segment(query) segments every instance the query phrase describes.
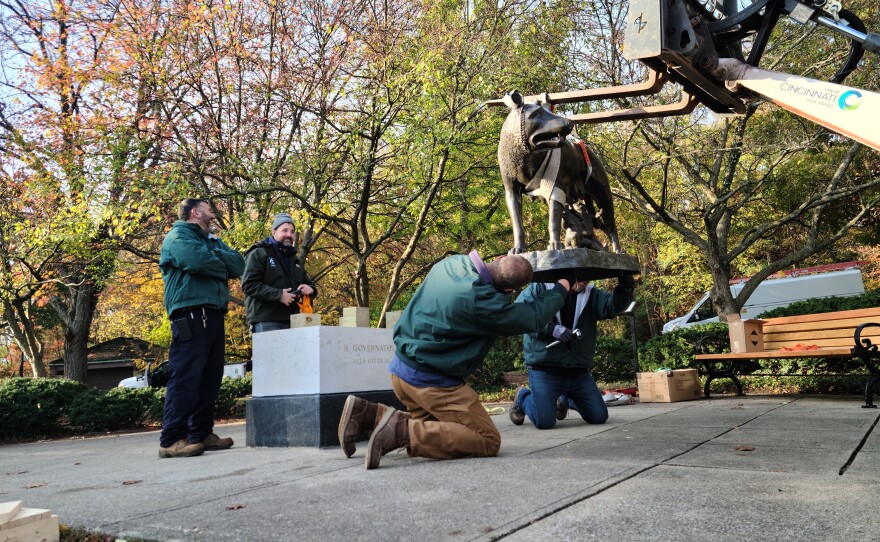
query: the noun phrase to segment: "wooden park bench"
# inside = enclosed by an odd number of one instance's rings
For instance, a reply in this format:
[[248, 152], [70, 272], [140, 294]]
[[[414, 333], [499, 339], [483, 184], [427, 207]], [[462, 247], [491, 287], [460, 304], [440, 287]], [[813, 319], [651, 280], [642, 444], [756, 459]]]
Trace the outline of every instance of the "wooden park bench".
[[873, 402], [873, 387], [880, 379], [878, 342], [880, 344], [880, 307], [796, 316], [763, 319], [764, 350], [744, 353], [702, 353], [708, 343], [698, 342], [698, 354], [694, 357], [702, 366], [707, 378], [704, 387], [704, 397], [709, 398], [711, 380], [728, 377], [736, 385], [737, 395], [743, 395], [741, 384], [735, 373], [739, 365], [745, 362], [753, 364], [761, 360], [801, 359], [810, 360], [844, 359], [866, 367], [870, 374], [865, 386], [865, 408], [876, 408]]

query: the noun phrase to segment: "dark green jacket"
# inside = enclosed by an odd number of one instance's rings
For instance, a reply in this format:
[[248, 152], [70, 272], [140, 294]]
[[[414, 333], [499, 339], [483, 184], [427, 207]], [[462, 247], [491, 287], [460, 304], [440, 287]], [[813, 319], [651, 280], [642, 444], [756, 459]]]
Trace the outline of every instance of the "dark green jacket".
[[210, 306], [226, 311], [229, 300], [229, 291], [228, 280], [240, 276], [244, 268], [244, 261], [241, 255], [217, 238], [212, 239], [196, 224], [177, 220], [166, 236], [162, 245], [159, 264], [164, 283], [164, 305], [169, 316], [175, 309], [194, 306]]
[[497, 337], [530, 332], [543, 329], [564, 303], [565, 291], [561, 285], [537, 296], [532, 303], [512, 303], [509, 295], [482, 281], [469, 256], [457, 255], [447, 258], [434, 266], [405, 309], [393, 331], [393, 338], [400, 361], [418, 370], [439, 373], [458, 378], [464, 378], [478, 367], [485, 357]]
[[[242, 288], [245, 295], [246, 314], [249, 323], [266, 322], [288, 322], [291, 315], [299, 313], [299, 306], [295, 302], [288, 306], [283, 305], [280, 301], [283, 289], [295, 288], [304, 283], [315, 289], [315, 285], [296, 256], [296, 251], [292, 250], [286, 255], [272, 242], [267, 239], [255, 244], [246, 252], [244, 273], [242, 277]], [[311, 297], [316, 296], [317, 290]]]
[[[582, 332], [582, 337], [547, 349], [547, 345], [555, 340], [552, 335], [553, 328], [560, 323], [558, 314], [554, 316], [552, 321], [543, 329], [536, 333], [532, 333], [524, 335], [524, 356], [526, 365], [532, 367], [557, 367], [567, 369], [592, 369], [596, 345], [597, 327], [597, 320], [614, 318], [627, 308], [633, 299], [632, 290], [617, 286], [612, 294], [594, 287], [577, 295], [567, 296], [566, 303], [576, 303], [578, 296], [588, 295], [582, 311], [577, 318], [575, 327]], [[517, 297], [517, 303], [526, 303], [543, 294], [547, 287], [544, 283], [533, 283]]]

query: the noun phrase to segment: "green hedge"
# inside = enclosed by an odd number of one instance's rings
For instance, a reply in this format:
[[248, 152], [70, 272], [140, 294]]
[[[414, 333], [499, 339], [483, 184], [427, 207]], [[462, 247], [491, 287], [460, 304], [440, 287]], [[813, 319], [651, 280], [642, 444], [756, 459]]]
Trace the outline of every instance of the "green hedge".
[[[61, 379], [10, 378], [0, 381], [0, 440], [23, 439], [74, 433], [115, 430], [138, 427], [150, 422], [161, 423], [164, 407], [165, 389], [139, 388], [134, 389], [116, 388], [106, 391], [86, 388], [83, 384]], [[239, 379], [223, 378], [215, 407], [215, 416], [226, 417], [236, 412], [242, 398], [251, 395], [251, 375]]]
[[249, 374], [242, 378], [224, 378], [221, 385], [215, 405], [214, 413], [216, 417], [227, 417], [237, 413], [236, 410], [240, 399], [251, 395], [252, 383], [252, 376]]
[[467, 379], [468, 384], [479, 393], [499, 391], [498, 389], [507, 385], [503, 377], [505, 372], [525, 371], [523, 352], [523, 340], [522, 335], [507, 337], [503, 337], [497, 340], [483, 362]]
[[0, 438], [5, 439], [39, 436], [55, 433], [61, 429], [62, 417], [68, 413], [68, 408], [77, 396], [87, 391], [85, 386], [74, 381], [55, 379], [36, 379], [16, 377], [0, 381]]
[[75, 397], [70, 407], [69, 421], [71, 426], [86, 431], [112, 431], [140, 425], [147, 416], [154, 390], [150, 388], [139, 388], [133, 389], [117, 388], [106, 391], [92, 388]]
[[708, 353], [722, 352], [725, 346], [729, 347], [728, 328], [726, 323], [712, 323], [708, 324], [681, 329], [652, 338], [639, 347], [639, 363], [641, 371], [654, 371], [660, 368], [684, 368], [693, 364], [697, 341], [706, 336], [718, 337], [714, 344], [706, 343]]
[[594, 358], [593, 376], [597, 381], [608, 382], [630, 381], [635, 379], [635, 366], [631, 339], [626, 340], [610, 337], [598, 336], [597, 340], [596, 351]]
[[148, 412], [147, 417], [151, 420], [160, 421], [163, 419], [164, 409], [164, 404], [166, 393], [166, 388], [162, 387], [154, 390], [153, 397]]

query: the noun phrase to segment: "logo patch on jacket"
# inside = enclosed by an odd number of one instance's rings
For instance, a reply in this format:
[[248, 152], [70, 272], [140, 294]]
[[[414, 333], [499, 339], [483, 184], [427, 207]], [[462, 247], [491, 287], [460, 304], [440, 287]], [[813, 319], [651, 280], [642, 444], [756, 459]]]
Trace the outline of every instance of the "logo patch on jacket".
[[269, 266], [274, 268], [275, 267], [277, 266], [274, 258], [273, 257], [269, 257], [268, 262]]

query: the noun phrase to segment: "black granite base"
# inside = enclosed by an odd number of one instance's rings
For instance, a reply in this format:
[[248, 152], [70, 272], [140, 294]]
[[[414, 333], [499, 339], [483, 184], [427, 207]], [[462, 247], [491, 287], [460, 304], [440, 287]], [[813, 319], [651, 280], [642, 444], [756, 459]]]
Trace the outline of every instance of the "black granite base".
[[[247, 402], [246, 415], [246, 445], [250, 447], [284, 447], [305, 446], [312, 447], [339, 446], [337, 432], [342, 410], [348, 393], [261, 397], [254, 397]], [[405, 409], [390, 389], [386, 391], [358, 392], [353, 394], [370, 401], [383, 403], [399, 409]]]

